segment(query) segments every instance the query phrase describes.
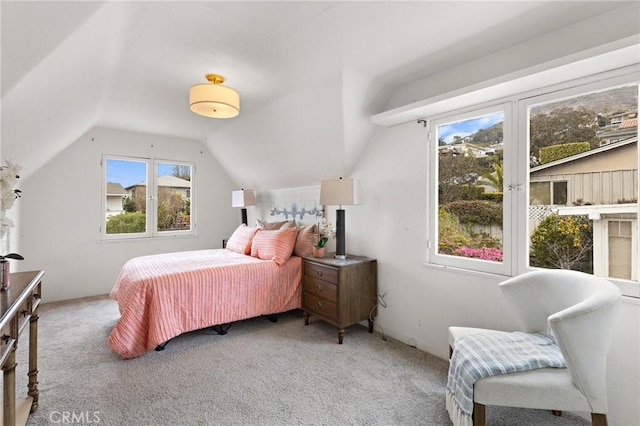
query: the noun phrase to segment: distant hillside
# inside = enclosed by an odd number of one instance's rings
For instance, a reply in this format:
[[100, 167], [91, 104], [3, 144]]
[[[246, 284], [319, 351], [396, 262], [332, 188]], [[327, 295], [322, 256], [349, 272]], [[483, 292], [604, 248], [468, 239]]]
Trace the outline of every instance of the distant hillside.
[[[564, 107], [575, 109], [582, 107], [592, 111], [596, 114], [610, 114], [618, 112], [634, 111], [638, 111], [638, 90], [637, 86], [627, 86], [603, 92], [599, 92], [551, 103], [533, 107], [531, 111], [533, 117], [545, 114], [549, 114], [555, 110], [559, 110]], [[500, 122], [488, 128], [479, 130], [469, 136], [470, 142], [479, 145], [489, 145], [503, 141], [503, 122]]]
[[597, 114], [608, 114], [627, 111], [637, 111], [638, 107], [638, 90], [637, 86], [628, 86], [603, 92], [599, 92], [548, 104], [537, 106], [532, 109], [532, 115], [544, 114], [548, 114], [558, 107], [563, 107], [576, 108], [583, 107], [593, 111]]
[[481, 129], [476, 132], [470, 136], [470, 142], [479, 145], [489, 145], [502, 142], [503, 138], [503, 123], [502, 121], [490, 127], [485, 129]]

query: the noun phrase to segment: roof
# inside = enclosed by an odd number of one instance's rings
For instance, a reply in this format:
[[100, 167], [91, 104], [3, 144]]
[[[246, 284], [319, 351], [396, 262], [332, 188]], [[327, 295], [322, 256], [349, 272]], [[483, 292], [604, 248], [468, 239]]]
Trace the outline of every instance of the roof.
[[638, 123], [638, 119], [636, 118], [632, 118], [634, 119], [627, 119], [622, 121], [619, 126], [619, 129], [626, 129], [633, 128], [637, 127]]
[[124, 195], [122, 196], [128, 195], [128, 192], [124, 189], [120, 183], [107, 182], [107, 192], [106, 190], [107, 195]]
[[[171, 175], [163, 175], [158, 178], [158, 186], [161, 187], [184, 188], [191, 188], [191, 182]], [[146, 181], [128, 186], [127, 190], [136, 186], [146, 186]]]
[[631, 144], [637, 143], [638, 137], [637, 136], [602, 146], [594, 149], [570, 156], [531, 168], [530, 173], [536, 172], [542, 170], [570, 162], [587, 157], [595, 155]]

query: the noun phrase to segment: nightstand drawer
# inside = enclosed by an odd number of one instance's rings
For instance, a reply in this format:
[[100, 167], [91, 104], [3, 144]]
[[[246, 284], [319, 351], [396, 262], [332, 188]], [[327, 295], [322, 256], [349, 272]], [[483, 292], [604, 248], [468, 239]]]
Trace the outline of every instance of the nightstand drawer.
[[337, 313], [336, 304], [332, 302], [318, 296], [312, 293], [306, 292], [304, 294], [304, 309], [312, 312], [316, 314], [332, 320], [337, 320]]
[[307, 262], [305, 264], [305, 276], [310, 277], [321, 279], [328, 282], [333, 283], [337, 283], [338, 279], [338, 270], [333, 268], [325, 267], [313, 263]]
[[303, 287], [304, 291], [311, 293], [333, 302], [337, 302], [337, 287], [335, 284], [311, 277], [305, 277]]

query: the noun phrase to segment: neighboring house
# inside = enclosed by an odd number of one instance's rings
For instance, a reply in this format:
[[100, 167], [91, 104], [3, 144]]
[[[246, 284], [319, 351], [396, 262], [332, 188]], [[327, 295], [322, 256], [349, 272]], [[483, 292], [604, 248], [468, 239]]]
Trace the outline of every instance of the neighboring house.
[[637, 249], [635, 250], [637, 238], [636, 227], [638, 206], [637, 201], [638, 191], [637, 144], [638, 136], [630, 138], [545, 164], [530, 169], [530, 230], [534, 228], [540, 220], [553, 211], [561, 215], [587, 215], [593, 222], [594, 245], [593, 258], [595, 275], [636, 280]]
[[[166, 175], [158, 177], [158, 187], [164, 187], [169, 188], [182, 195], [183, 198], [190, 199], [191, 193], [191, 182], [171, 175]], [[146, 182], [141, 182], [127, 187], [126, 190], [129, 196], [133, 199], [137, 192], [141, 191], [146, 195]]]
[[128, 192], [124, 189], [120, 183], [107, 182], [106, 199], [106, 217], [107, 219], [112, 216], [123, 212], [123, 203], [124, 199], [128, 196]]
[[479, 158], [485, 157], [488, 155], [495, 154], [497, 150], [502, 149], [502, 143], [492, 145], [488, 147], [483, 147], [464, 142], [464, 143], [441, 145], [438, 148], [440, 154], [463, 155], [469, 157], [469, 156]]
[[624, 140], [632, 137], [637, 134], [638, 119], [637, 118], [637, 111], [633, 112], [628, 112], [614, 115], [608, 118], [608, 123], [597, 131], [597, 135], [601, 141], [601, 145], [604, 145]]

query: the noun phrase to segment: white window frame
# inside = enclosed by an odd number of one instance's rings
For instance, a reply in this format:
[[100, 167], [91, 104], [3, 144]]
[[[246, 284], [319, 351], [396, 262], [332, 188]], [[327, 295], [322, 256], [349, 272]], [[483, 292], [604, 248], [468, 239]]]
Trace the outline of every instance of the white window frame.
[[[438, 253], [438, 209], [439, 205], [438, 194], [439, 173], [437, 128], [439, 126], [500, 112], [504, 113], [504, 123], [512, 122], [512, 104], [508, 102], [486, 105], [476, 108], [469, 108], [449, 114], [444, 114], [430, 118], [429, 123], [429, 180], [434, 183], [429, 184], [429, 199], [433, 200], [430, 204], [429, 212], [432, 219], [429, 223], [428, 258], [431, 263], [449, 267], [474, 270], [503, 275], [509, 275], [512, 263], [511, 234], [511, 220], [512, 216], [507, 209], [511, 202], [511, 194], [503, 187], [503, 262], [495, 262], [472, 258], [442, 254]], [[511, 132], [509, 126], [503, 125], [503, 145], [505, 160], [511, 148]], [[506, 176], [510, 168], [504, 160], [504, 175]]]
[[[101, 208], [100, 213], [101, 221], [99, 226], [100, 232], [100, 239], [104, 241], [117, 240], [140, 239], [192, 236], [196, 235], [195, 208], [195, 202], [193, 195], [195, 192], [195, 182], [196, 168], [194, 163], [186, 161], [116, 155], [103, 154], [101, 162], [102, 170]], [[146, 232], [136, 233], [107, 234], [105, 217], [106, 205], [107, 160], [116, 160], [138, 162], [146, 164], [147, 172], [146, 209], [145, 213], [146, 221]], [[157, 231], [157, 199], [158, 195], [157, 176], [157, 169], [159, 164], [167, 164], [191, 167], [190, 210], [190, 230], [161, 231]]]
[[[472, 273], [488, 273], [509, 277], [536, 269], [528, 266], [529, 254], [528, 204], [529, 200], [529, 122], [528, 109], [530, 105], [556, 101], [589, 92], [595, 92], [626, 84], [640, 84], [640, 73], [637, 67], [631, 66], [581, 78], [510, 96], [474, 106], [449, 111], [425, 118], [429, 126], [430, 132], [427, 186], [428, 190], [427, 264], [440, 267], [451, 267]], [[505, 142], [504, 163], [504, 194], [503, 203], [505, 219], [503, 227], [504, 239], [502, 269], [489, 264], [493, 262], [439, 255], [437, 251], [437, 209], [438, 205], [437, 190], [438, 181], [435, 126], [449, 122], [457, 121], [464, 117], [478, 116], [481, 111], [501, 103], [514, 105], [512, 109], [505, 107], [505, 125], [503, 129]], [[637, 279], [633, 281], [608, 278], [620, 287], [625, 295], [640, 298], [640, 285]], [[640, 253], [640, 238], [633, 240], [633, 245]], [[639, 235], [640, 220], [636, 220], [635, 235]], [[638, 264], [634, 264], [634, 276], [639, 277]], [[511, 124], [507, 126], [507, 114], [511, 110]], [[507, 153], [508, 140], [513, 144]], [[638, 164], [640, 164], [640, 148], [638, 154]], [[513, 240], [514, 244], [508, 246]]]

